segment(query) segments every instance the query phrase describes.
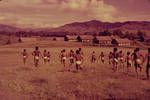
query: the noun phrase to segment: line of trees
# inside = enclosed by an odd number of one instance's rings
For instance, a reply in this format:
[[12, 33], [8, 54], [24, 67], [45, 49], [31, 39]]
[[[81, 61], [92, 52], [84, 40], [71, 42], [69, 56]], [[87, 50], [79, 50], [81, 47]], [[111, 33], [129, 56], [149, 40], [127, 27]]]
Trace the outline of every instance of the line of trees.
[[[128, 31], [124, 32], [118, 29], [112, 31], [108, 30], [105, 30], [98, 33], [94, 32], [85, 32], [86, 35], [92, 35], [105, 36], [109, 36], [114, 35], [118, 36], [122, 38], [127, 38], [131, 40], [137, 39], [138, 40], [142, 42], [144, 42], [145, 32], [143, 32], [139, 30], [135, 33], [137, 34], [129, 32]], [[18, 37], [29, 37], [34, 36], [49, 37], [53, 37], [51, 36], [60, 37], [64, 37], [65, 35], [72, 34], [72, 33], [66, 32], [56, 32], [40, 31], [20, 31], [14, 32], [0, 31], [0, 34], [8, 35], [12, 34], [10, 35], [14, 35]], [[81, 39], [79, 36], [78, 39], [79, 43], [81, 40]], [[67, 41], [67, 37], [65, 40]], [[77, 34], [75, 33], [73, 33], [73, 34]]]
[[[98, 39], [97, 38], [97, 37], [93, 35], [93, 38], [91, 42], [94, 44], [99, 44], [100, 40]], [[117, 40], [116, 39], [112, 39], [111, 42], [112, 45], [118, 45], [119, 44]], [[76, 42], [82, 42], [84, 40], [78, 35], [76, 39]], [[64, 41], [69, 41], [69, 38], [66, 36], [64, 36]]]
[[49, 37], [53, 36], [62, 37], [66, 35], [67, 34], [69, 33], [67, 32], [55, 32], [41, 31], [24, 31], [10, 32], [4, 31], [0, 31], [0, 34], [5, 35], [13, 35], [19, 37], [19, 36], [24, 37], [38, 36], [45, 37]]
[[119, 36], [121, 38], [128, 38], [130, 40], [134, 40], [134, 39], [138, 40], [142, 42], [144, 42], [144, 38], [146, 35], [146, 33], [139, 30], [135, 33], [127, 32], [129, 31], [123, 32], [120, 30], [113, 30], [111, 33], [109, 30], [105, 30], [103, 31], [98, 33], [99, 36], [112, 36], [110, 35]]

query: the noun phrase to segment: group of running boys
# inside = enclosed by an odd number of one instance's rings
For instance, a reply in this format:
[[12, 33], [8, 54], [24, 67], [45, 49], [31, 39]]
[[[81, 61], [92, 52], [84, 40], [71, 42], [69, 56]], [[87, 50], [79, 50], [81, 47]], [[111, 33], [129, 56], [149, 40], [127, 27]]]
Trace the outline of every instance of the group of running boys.
[[[133, 53], [130, 53], [129, 50], [125, 56], [123, 52], [124, 51], [118, 51], [118, 49], [116, 48], [114, 48], [113, 51], [108, 54], [108, 62], [111, 66], [112, 64], [112, 69], [115, 73], [116, 70], [117, 72], [118, 66], [122, 66], [124, 70], [125, 66], [125, 62], [126, 63], [126, 67], [128, 72], [129, 72], [132, 65], [134, 65], [136, 74], [138, 78], [138, 69], [141, 73], [143, 66], [144, 62], [146, 62], [147, 63], [146, 68], [146, 73], [147, 79], [149, 79], [150, 61], [150, 48], [148, 48], [148, 51], [146, 55], [144, 55], [141, 53], [139, 48], [136, 48]], [[76, 66], [76, 70], [82, 70], [82, 66], [84, 59], [84, 54], [81, 48], [80, 48], [75, 51], [75, 53], [72, 49], [68, 54], [65, 49], [61, 50], [59, 57], [60, 59], [61, 65], [62, 63], [65, 68], [66, 66], [67, 59], [69, 59], [69, 63], [70, 63], [69, 67], [75, 64]], [[49, 51], [45, 50], [44, 50], [43, 54], [40, 52], [39, 47], [35, 47], [35, 49], [32, 53], [34, 60], [34, 64], [36, 68], [39, 64], [39, 59], [42, 55], [44, 62], [44, 64], [49, 63], [50, 63], [51, 55]], [[100, 60], [103, 63], [105, 63], [106, 58], [104, 52], [101, 52], [99, 56], [97, 58], [97, 54], [93, 51], [90, 58], [91, 63], [95, 63], [95, 62]], [[22, 53], [23, 57], [23, 63], [26, 64], [26, 61], [28, 57], [28, 54], [25, 48]]]

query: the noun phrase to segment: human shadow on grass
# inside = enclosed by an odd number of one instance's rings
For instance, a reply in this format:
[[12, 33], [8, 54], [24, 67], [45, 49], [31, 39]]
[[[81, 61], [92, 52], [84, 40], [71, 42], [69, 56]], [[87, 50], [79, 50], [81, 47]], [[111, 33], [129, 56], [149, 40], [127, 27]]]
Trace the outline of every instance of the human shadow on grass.
[[48, 84], [48, 80], [43, 78], [35, 78], [31, 80], [28, 82], [39, 85], [44, 84]]
[[15, 70], [17, 71], [31, 71], [34, 70], [28, 67], [20, 67]]
[[57, 72], [69, 72], [76, 73], [85, 71], [86, 70], [82, 68], [82, 69], [77, 70], [75, 69], [62, 69]]

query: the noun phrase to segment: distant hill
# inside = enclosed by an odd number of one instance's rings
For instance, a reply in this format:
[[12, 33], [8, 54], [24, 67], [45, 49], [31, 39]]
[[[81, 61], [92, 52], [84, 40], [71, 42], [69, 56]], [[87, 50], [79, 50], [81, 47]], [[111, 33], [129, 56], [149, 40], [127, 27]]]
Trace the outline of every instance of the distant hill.
[[21, 30], [21, 29], [13, 26], [0, 24], [0, 31], [13, 32]]
[[71, 34], [75, 33], [78, 34], [84, 34], [86, 32], [93, 33], [97, 33], [101, 31], [108, 30], [112, 31], [114, 30], [118, 30], [118, 29], [124, 32], [128, 31], [134, 33], [136, 33], [138, 30], [143, 31], [147, 33], [147, 35], [150, 35], [149, 33], [150, 31], [150, 22], [146, 21], [136, 21], [120, 22], [111, 23], [109, 22], [103, 22], [96, 20], [91, 20], [93, 21], [80, 22], [76, 22], [68, 24], [55, 28], [40, 28], [36, 29], [26, 28], [28, 29], [19, 28], [7, 25], [1, 25], [0, 23], [0, 31], [16, 32], [17, 31], [27, 31], [38, 32], [42, 31], [48, 33], [49, 31], [51, 35], [51, 32], [69, 32]]
[[147, 32], [150, 32], [150, 22], [142, 21], [141, 22], [135, 21], [131, 21], [120, 23], [122, 22], [111, 23], [107, 22], [103, 22], [95, 20], [91, 20], [93, 21], [81, 22], [77, 22], [69, 24], [67, 24], [63, 26], [53, 29], [52, 31], [64, 31], [73, 32], [77, 33], [82, 34], [86, 32], [98, 32], [106, 30], [114, 31], [112, 30], [118, 30], [118, 29], [123, 31], [136, 32], [139, 30]]

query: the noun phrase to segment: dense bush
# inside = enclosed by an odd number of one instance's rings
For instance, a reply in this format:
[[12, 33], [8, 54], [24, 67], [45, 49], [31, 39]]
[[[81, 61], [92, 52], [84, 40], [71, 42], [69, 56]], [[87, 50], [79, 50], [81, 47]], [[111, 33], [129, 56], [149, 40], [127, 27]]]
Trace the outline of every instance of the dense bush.
[[82, 38], [79, 36], [77, 36], [77, 42], [82, 42]]

